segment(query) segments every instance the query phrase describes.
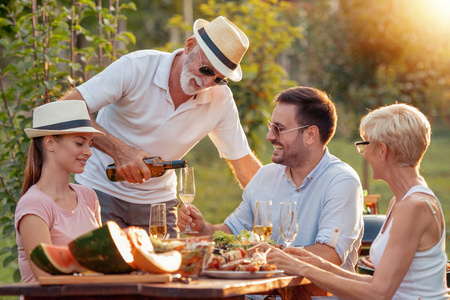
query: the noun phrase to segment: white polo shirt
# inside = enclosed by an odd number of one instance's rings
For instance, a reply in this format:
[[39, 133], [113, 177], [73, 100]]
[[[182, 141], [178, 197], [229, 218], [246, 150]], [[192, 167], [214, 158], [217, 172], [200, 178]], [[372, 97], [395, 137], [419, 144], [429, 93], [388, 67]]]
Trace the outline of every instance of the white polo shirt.
[[[245, 134], [240, 123], [238, 112], [231, 90], [226, 86], [216, 86], [194, 96], [175, 110], [174, 105], [168, 90], [169, 73], [175, 55], [184, 50], [180, 49], [171, 54], [154, 50], [141, 50], [123, 56], [91, 79], [77, 88], [87, 103], [90, 113], [98, 111], [96, 122], [115, 137], [130, 145], [143, 150], [154, 156], [160, 156], [167, 160], [179, 160], [203, 138], [208, 135], [216, 146], [221, 157], [232, 160], [241, 158], [251, 153]], [[84, 173], [76, 175], [77, 182], [84, 184], [128, 202], [142, 204], [164, 202], [176, 198], [176, 172], [169, 171], [161, 177], [153, 178], [141, 184], [131, 184], [127, 182], [112, 182], [107, 179], [105, 168], [114, 159], [96, 148], [92, 148], [93, 156], [88, 160]]]

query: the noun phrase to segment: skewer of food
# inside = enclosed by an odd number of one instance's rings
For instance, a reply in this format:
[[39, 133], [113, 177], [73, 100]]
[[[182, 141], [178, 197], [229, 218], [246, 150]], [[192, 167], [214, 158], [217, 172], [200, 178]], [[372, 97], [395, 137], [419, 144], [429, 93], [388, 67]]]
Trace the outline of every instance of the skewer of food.
[[222, 231], [217, 231], [214, 233], [213, 240], [219, 248], [214, 253], [205, 265], [205, 271], [244, 271], [248, 272], [273, 271], [277, 269], [275, 265], [267, 263], [266, 252], [257, 251], [259, 250], [257, 246], [252, 246], [252, 242], [256, 241], [252, 232], [243, 230], [236, 240], [234, 235], [225, 233]]

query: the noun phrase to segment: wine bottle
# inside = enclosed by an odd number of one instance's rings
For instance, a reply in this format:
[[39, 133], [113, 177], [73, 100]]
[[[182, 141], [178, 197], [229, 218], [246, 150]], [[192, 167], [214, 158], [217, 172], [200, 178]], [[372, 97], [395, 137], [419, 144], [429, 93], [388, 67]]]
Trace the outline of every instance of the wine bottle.
[[[144, 163], [148, 166], [152, 177], [159, 177], [165, 174], [168, 169], [186, 168], [187, 164], [186, 160], [182, 160], [166, 161], [160, 157], [149, 157], [143, 159]], [[106, 173], [109, 180], [114, 182], [126, 180], [122, 176], [117, 173], [115, 167], [115, 163], [110, 163], [106, 169]]]

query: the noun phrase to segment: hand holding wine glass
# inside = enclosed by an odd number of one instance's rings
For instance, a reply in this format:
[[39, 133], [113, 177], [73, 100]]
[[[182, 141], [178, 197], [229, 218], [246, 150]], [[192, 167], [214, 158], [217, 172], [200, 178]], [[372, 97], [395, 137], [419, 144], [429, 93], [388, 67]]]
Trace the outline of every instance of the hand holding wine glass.
[[281, 202], [280, 209], [280, 234], [285, 243], [285, 248], [289, 247], [295, 239], [297, 235], [298, 231], [297, 216], [297, 204], [294, 202]]
[[149, 233], [152, 237], [160, 239], [164, 239], [167, 233], [166, 218], [166, 207], [165, 203], [161, 203], [159, 204], [155, 204], [151, 205], [150, 212], [149, 229]]
[[253, 231], [255, 235], [260, 242], [267, 242], [272, 234], [273, 229], [272, 218], [272, 201], [256, 201], [255, 213], [255, 217], [254, 222]]
[[[178, 184], [179, 192], [179, 196], [183, 203], [187, 206], [192, 203], [195, 197], [195, 188], [194, 167], [188, 167], [180, 169], [179, 174], [179, 186]], [[191, 229], [188, 224], [185, 229], [182, 233], [187, 234], [193, 234], [198, 232]]]

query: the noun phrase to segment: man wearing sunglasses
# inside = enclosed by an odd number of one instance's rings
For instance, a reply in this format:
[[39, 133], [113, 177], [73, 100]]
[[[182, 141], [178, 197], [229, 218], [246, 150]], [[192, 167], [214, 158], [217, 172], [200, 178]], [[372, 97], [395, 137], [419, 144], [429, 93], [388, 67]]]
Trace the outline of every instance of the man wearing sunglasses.
[[[360, 180], [356, 172], [348, 165], [329, 153], [327, 146], [335, 132], [337, 119], [335, 105], [323, 91], [306, 87], [294, 87], [279, 94], [275, 100], [277, 104], [272, 115], [272, 120], [268, 122], [269, 129], [266, 138], [273, 146], [272, 163], [261, 168], [246, 187], [243, 194], [243, 200], [237, 209], [221, 224], [214, 225], [206, 222], [199, 211], [191, 204], [188, 209], [183, 206], [180, 211], [178, 225], [181, 230], [188, 224], [202, 235], [212, 236], [217, 229], [237, 236], [243, 230], [253, 230], [256, 201], [272, 201], [272, 219], [273, 229], [271, 239], [281, 244], [284, 242], [280, 237], [280, 202], [296, 202], [298, 221], [298, 233], [292, 245], [296, 247], [302, 247], [348, 270], [354, 271], [357, 260], [363, 232], [363, 195]], [[295, 248], [289, 248], [293, 253], [295, 253]]]
[[[161, 155], [165, 160], [179, 160], [204, 137], [209, 136], [217, 148], [221, 157], [226, 159], [243, 188], [262, 165], [252, 153], [241, 125], [232, 93], [227, 85], [228, 81], [240, 81], [242, 77], [240, 62], [249, 46], [248, 38], [240, 29], [224, 17], [219, 17], [210, 22], [199, 19], [194, 24], [194, 36], [187, 39], [184, 48], [171, 53], [149, 50], [136, 51], [120, 58], [98, 74], [66, 95], [63, 100], [80, 99], [86, 100], [90, 113], [99, 112], [92, 124], [98, 129], [105, 133], [105, 137], [93, 140], [93, 154], [86, 166], [84, 173], [76, 177], [77, 182], [90, 186], [97, 192], [102, 209], [102, 221], [114, 220], [122, 227], [133, 225], [148, 229], [150, 205], [157, 203], [166, 203], [168, 232], [171, 238], [177, 237], [176, 222], [178, 201], [176, 197], [176, 172], [169, 171], [161, 177], [150, 178], [150, 173], [142, 158]], [[115, 161], [116, 171], [127, 180], [123, 182], [111, 182], [106, 178], [105, 168], [111, 161]]]

